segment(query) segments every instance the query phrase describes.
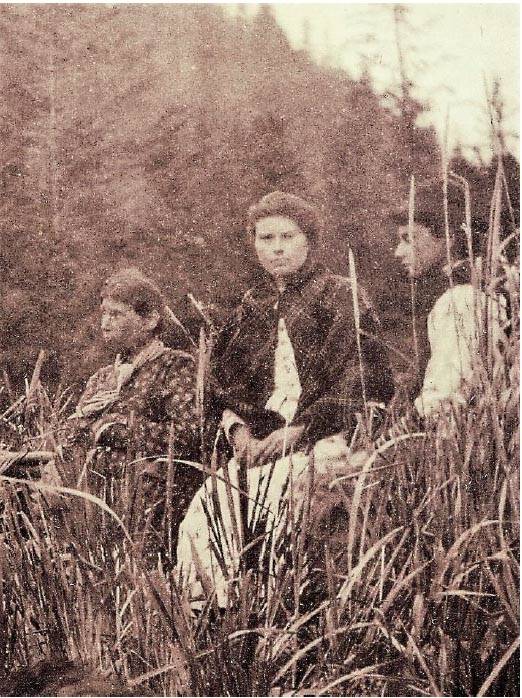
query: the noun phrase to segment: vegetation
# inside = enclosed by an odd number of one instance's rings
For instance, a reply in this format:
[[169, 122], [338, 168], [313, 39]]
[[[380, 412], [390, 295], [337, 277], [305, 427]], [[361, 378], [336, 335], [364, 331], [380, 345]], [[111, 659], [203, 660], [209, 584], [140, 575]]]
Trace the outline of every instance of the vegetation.
[[[452, 410], [420, 430], [407, 404], [398, 400], [389, 413], [389, 425], [376, 445], [365, 440], [364, 416], [351, 446], [358, 460], [347, 461], [341, 472], [316, 474], [289, 496], [274, 538], [265, 545], [261, 564], [252, 564], [252, 552], [263, 533], [263, 517], [238, 523], [234, 544], [241, 553], [239, 573], [230, 583], [231, 595], [226, 609], [218, 607], [211, 580], [199, 575], [208, 599], [202, 610], [194, 611], [175, 572], [151, 564], [141, 552], [148, 521], [140, 491], [139, 464], [127, 463], [114, 511], [87, 491], [83, 481], [85, 463], [75, 463], [69, 472], [58, 458], [57, 466], [66, 489], [2, 475], [0, 561], [0, 645], [2, 671], [46, 657], [81, 659], [137, 688], [164, 695], [517, 695], [519, 632], [518, 597], [519, 482], [518, 478], [519, 330], [517, 321], [503, 337], [501, 357], [495, 356], [486, 333], [476, 370], [477, 388], [472, 406]], [[50, 437], [63, 417], [63, 397], [51, 401], [34, 380], [26, 398], [15, 405], [3, 422], [31, 447], [49, 448]], [[473, 281], [490, 289], [502, 286], [515, 319], [519, 315], [518, 274], [505, 260], [498, 238], [498, 216], [492, 215], [490, 261]]]
[[[0, 364], [20, 390], [42, 348], [48, 352], [42, 375], [56, 387], [60, 379], [75, 388], [97, 368], [104, 349], [96, 343], [98, 292], [102, 279], [117, 266], [138, 266], [160, 283], [174, 309], [191, 324], [189, 292], [211, 309], [218, 321], [251, 283], [255, 272], [244, 237], [245, 211], [250, 204], [274, 188], [287, 189], [316, 201], [327, 216], [324, 261], [336, 272], [347, 270], [349, 242], [354, 251], [361, 279], [380, 308], [383, 324], [391, 341], [407, 352], [408, 335], [403, 332], [404, 315], [409, 311], [409, 290], [392, 256], [396, 232], [386, 225], [386, 216], [407, 194], [412, 173], [419, 184], [439, 174], [440, 149], [433, 128], [418, 125], [425, 109], [405, 90], [380, 98], [367, 75], [355, 80], [343, 71], [316, 65], [306, 51], [293, 51], [267, 6], [250, 18], [241, 13], [235, 16], [216, 5], [100, 5], [67, 6], [61, 5], [1, 5], [0, 12], [3, 62], [0, 142], [2, 157], [0, 164], [0, 285], [2, 296]], [[494, 183], [496, 163], [469, 162], [456, 152], [455, 169], [471, 182], [475, 215], [486, 214]], [[518, 163], [508, 156], [506, 170], [517, 212]]]
[[[2, 76], [1, 185], [2, 368], [6, 367], [0, 400], [0, 441], [11, 448], [53, 451], [62, 486], [39, 480], [39, 474], [7, 461], [0, 462], [0, 673], [47, 658], [82, 660], [132, 687], [158, 695], [518, 695], [519, 610], [519, 422], [519, 270], [508, 263], [500, 236], [500, 212], [509, 188], [517, 212], [518, 163], [510, 156], [477, 166], [456, 152], [450, 167], [472, 184], [474, 215], [490, 220], [488, 260], [473, 282], [506, 294], [512, 319], [498, 357], [485, 337], [477, 366], [474, 400], [465, 409], [449, 411], [436, 423], [419, 424], [408, 401], [399, 393], [378, 444], [368, 443], [364, 414], [351, 447], [358, 456], [337, 473], [315, 474], [281, 511], [275, 539], [267, 541], [261, 565], [251, 563], [264, 520], [239, 522], [234, 545], [242, 552], [228, 607], [219, 608], [209, 579], [201, 578], [208, 602], [195, 612], [176, 573], [142, 554], [150, 519], [140, 491], [139, 463], [126, 463], [113, 510], [86, 488], [85, 461], [63, 462], [55, 436], [68, 413], [78, 383], [101, 359], [92, 331], [99, 281], [114, 264], [138, 264], [162, 283], [174, 305], [189, 290], [218, 316], [253, 278], [242, 240], [243, 215], [250, 201], [278, 186], [312, 197], [327, 211], [326, 259], [337, 272], [348, 268], [348, 238], [355, 250], [360, 281], [370, 278], [390, 340], [408, 354], [411, 339], [403, 328], [410, 304], [408, 283], [401, 282], [391, 257], [392, 236], [382, 222], [406, 193], [410, 174], [424, 181], [438, 174], [440, 156], [433, 131], [414, 126], [422, 104], [383, 106], [367, 78], [355, 81], [343, 73], [316, 66], [305, 52], [293, 52], [266, 8], [252, 20], [228, 17], [215, 6], [0, 6], [0, 20], [7, 58]], [[43, 347], [51, 360], [39, 358], [31, 381], [29, 368]], [[172, 513], [167, 506], [163, 525], [168, 533]], [[167, 457], [165, 466], [171, 474], [177, 464]]]

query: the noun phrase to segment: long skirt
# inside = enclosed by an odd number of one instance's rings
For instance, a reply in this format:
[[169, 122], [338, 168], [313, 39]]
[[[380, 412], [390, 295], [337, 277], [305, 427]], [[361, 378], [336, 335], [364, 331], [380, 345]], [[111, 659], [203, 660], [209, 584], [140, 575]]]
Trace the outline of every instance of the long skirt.
[[318, 441], [310, 455], [300, 452], [261, 466], [248, 469], [246, 473], [246, 487], [240, 476], [237, 462], [232, 458], [225, 467], [218, 470], [214, 478], [208, 478], [192, 501], [180, 528], [177, 551], [177, 562], [180, 581], [193, 607], [200, 605], [215, 592], [219, 606], [226, 606], [229, 586], [239, 572], [240, 560], [244, 549], [245, 517], [251, 532], [269, 545], [274, 545], [283, 524], [283, 512], [291, 507], [295, 517], [306, 498], [313, 477], [335, 473], [341, 463], [347, 463], [348, 449], [341, 434]]

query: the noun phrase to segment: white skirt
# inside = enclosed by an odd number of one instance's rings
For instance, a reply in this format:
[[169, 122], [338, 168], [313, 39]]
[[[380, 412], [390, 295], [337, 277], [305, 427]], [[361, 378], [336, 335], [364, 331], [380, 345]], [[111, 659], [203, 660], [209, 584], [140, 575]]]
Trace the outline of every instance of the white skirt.
[[[217, 471], [215, 480], [209, 477], [193, 498], [180, 528], [177, 551], [177, 564], [180, 581], [192, 606], [197, 607], [214, 590], [219, 606], [226, 606], [228, 584], [237, 576], [242, 547], [241, 538], [240, 488], [237, 463], [233, 458], [225, 467]], [[249, 523], [261, 517], [266, 518], [266, 540], [275, 540], [281, 521], [281, 512], [292, 495], [292, 502], [298, 505], [304, 500], [308, 482], [310, 457], [300, 452], [274, 462], [247, 470], [248, 519]], [[318, 441], [313, 450], [314, 472], [324, 475], [330, 471], [334, 472], [336, 464], [347, 461], [348, 451], [344, 437], [340, 434]], [[216, 555], [216, 547], [220, 550], [221, 566]]]

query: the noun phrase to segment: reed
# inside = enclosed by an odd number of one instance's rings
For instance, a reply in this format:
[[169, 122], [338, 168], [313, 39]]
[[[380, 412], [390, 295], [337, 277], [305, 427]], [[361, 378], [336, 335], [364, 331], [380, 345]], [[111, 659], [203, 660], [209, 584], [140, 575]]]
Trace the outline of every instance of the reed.
[[[238, 563], [230, 582], [227, 607], [219, 608], [211, 580], [197, 570], [206, 599], [196, 613], [176, 572], [146, 558], [142, 544], [151, 525], [139, 476], [140, 463], [128, 463], [116, 492], [108, 493], [104, 502], [95, 499], [86, 487], [85, 463], [77, 463], [71, 473], [58, 461], [66, 489], [2, 475], [0, 494], [0, 669], [4, 673], [44, 658], [63, 657], [95, 666], [105, 676], [111, 675], [130, 686], [160, 695], [518, 695], [519, 614], [518, 322], [501, 336], [501, 353], [495, 351], [485, 335], [477, 368], [476, 400], [468, 409], [454, 409], [422, 432], [409, 420], [394, 421], [376, 448], [369, 450], [364, 414], [351, 446], [352, 453], [365, 451], [357, 467], [323, 476], [312, 467], [304, 484], [290, 480], [286, 502], [270, 525], [263, 509], [266, 481], [261, 484], [250, 507], [241, 507], [230, 542], [216, 536], [216, 556], [223, 561], [232, 553]], [[51, 398], [31, 383], [31, 417], [25, 425], [26, 399], [13, 402], [13, 409], [4, 414], [5, 433], [34, 448], [49, 448], [63, 419], [67, 393]], [[518, 274], [503, 256], [498, 216], [492, 215], [489, 250], [493, 256], [475, 282], [487, 288], [503, 288], [515, 319], [519, 308]], [[217, 461], [200, 465], [217, 482]], [[233, 483], [225, 473], [230, 505], [234, 512]], [[395, 405], [394, 414], [408, 415], [408, 405]], [[204, 357], [199, 363], [200, 389], [206, 365]], [[170, 455], [165, 463], [174, 477], [175, 460]], [[213, 525], [219, 530], [220, 515], [218, 502]], [[163, 524], [168, 528], [172, 516], [166, 513]]]

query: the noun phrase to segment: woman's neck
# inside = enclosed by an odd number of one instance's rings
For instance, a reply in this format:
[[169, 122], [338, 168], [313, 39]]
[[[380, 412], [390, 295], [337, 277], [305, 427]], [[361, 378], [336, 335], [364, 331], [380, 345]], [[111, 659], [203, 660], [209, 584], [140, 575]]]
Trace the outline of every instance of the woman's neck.
[[284, 278], [282, 277], [275, 277], [274, 275], [274, 282], [276, 286], [279, 293], [283, 293], [285, 291], [286, 287], [286, 282]]
[[279, 276], [272, 276], [272, 280], [279, 293], [283, 293], [288, 287], [292, 287], [296, 282], [299, 283], [299, 280], [305, 278], [317, 265], [314, 254], [310, 253], [302, 266], [298, 270], [291, 274], [283, 277]]
[[143, 341], [136, 345], [132, 347], [128, 347], [120, 351], [120, 356], [123, 361], [130, 363], [132, 363], [137, 356], [157, 338], [153, 336], [149, 336]]

